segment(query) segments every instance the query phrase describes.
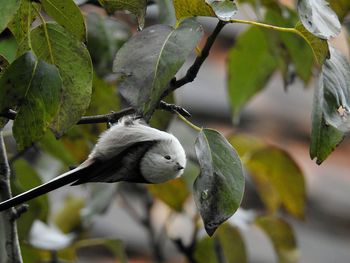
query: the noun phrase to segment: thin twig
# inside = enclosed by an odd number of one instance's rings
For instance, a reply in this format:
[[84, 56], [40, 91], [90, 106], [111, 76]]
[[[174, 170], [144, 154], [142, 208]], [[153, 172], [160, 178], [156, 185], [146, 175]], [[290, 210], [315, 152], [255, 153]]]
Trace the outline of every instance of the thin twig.
[[172, 79], [167, 90], [163, 93], [162, 98], [163, 99], [164, 98], [172, 92], [177, 89], [188, 83], [193, 81], [196, 77], [202, 65], [208, 56], [211, 48], [213, 45], [217, 37], [223, 28], [226, 24], [226, 22], [220, 21], [219, 21], [216, 26], [212, 34], [208, 37], [206, 42], [201, 52], [196, 58], [194, 62], [190, 68], [186, 72], [185, 76], [178, 80], [175, 78]]
[[[14, 263], [22, 263], [23, 261], [21, 255], [20, 247], [18, 237], [16, 224], [15, 220], [17, 213], [14, 207], [3, 212], [3, 219], [5, 235], [6, 240], [5, 241], [6, 251], [9, 262]], [[3, 134], [0, 130], [0, 200], [6, 200], [11, 198], [12, 196], [10, 185], [10, 169], [9, 165], [5, 146], [3, 138]]]

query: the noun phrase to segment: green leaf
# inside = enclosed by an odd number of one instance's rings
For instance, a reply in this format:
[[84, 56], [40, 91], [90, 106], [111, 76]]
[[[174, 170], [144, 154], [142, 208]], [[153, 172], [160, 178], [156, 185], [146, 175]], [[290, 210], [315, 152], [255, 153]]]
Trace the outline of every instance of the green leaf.
[[[49, 213], [49, 206], [48, 199], [47, 195], [43, 195], [27, 202], [29, 206], [29, 210], [20, 217], [17, 221], [17, 223], [20, 240], [27, 240], [29, 232], [31, 228], [32, 224], [36, 219], [46, 221], [48, 217]], [[38, 186], [43, 183], [41, 179], [38, 174], [27, 161], [22, 160], [18, 160], [14, 163], [13, 168], [16, 176], [12, 187], [15, 196], [23, 192]]]
[[189, 19], [184, 21], [175, 29], [165, 25], [157, 25], [149, 27], [133, 36], [118, 52], [115, 59], [113, 69], [119, 79], [118, 87], [121, 93], [138, 112], [143, 113], [145, 119], [149, 119], [152, 114], [165, 90], [167, 89], [169, 82], [184, 63], [188, 56], [197, 44], [202, 35], [202, 26], [194, 20]]
[[176, 211], [181, 212], [183, 208], [183, 206], [189, 195], [189, 191], [185, 182], [183, 179], [179, 179], [175, 180], [172, 180], [168, 182], [160, 184], [154, 185], [148, 185], [148, 189], [153, 196], [162, 201], [170, 207]]
[[53, 223], [64, 233], [69, 233], [75, 230], [79, 227], [81, 226], [81, 220], [80, 213], [81, 209], [85, 206], [85, 202], [84, 199], [75, 197], [68, 196], [65, 200], [63, 206], [57, 211], [53, 217]]
[[137, 17], [138, 21], [138, 25], [139, 29], [143, 29], [145, 20], [145, 17], [147, 5], [147, 1], [145, 0], [127, 0], [129, 1], [121, 0], [99, 0], [100, 4], [108, 11], [106, 12], [112, 13], [118, 10], [127, 10], [132, 13]]
[[1, 112], [7, 109], [17, 109], [20, 103], [24, 99], [32, 78], [36, 63], [36, 60], [32, 53], [28, 52], [15, 60], [7, 69], [0, 79], [0, 112]]
[[[32, 23], [35, 19], [36, 18], [36, 14], [35, 10], [32, 5], [32, 4], [38, 6], [35, 2], [33, 4], [31, 0], [21, 0], [21, 3], [19, 9], [18, 9], [16, 14], [13, 18], [8, 25], [9, 28], [19, 44], [21, 44], [24, 40], [28, 41], [28, 36], [30, 32], [30, 28]], [[35, 7], [39, 9], [41, 8], [37, 7]]]
[[74, 2], [73, 0], [41, 0], [42, 5], [47, 14], [49, 15], [57, 22], [61, 25], [68, 31], [74, 35], [77, 39], [81, 41], [85, 41], [86, 37], [86, 30], [84, 18], [78, 6]]
[[255, 183], [258, 191], [263, 201], [272, 212], [275, 212], [281, 203], [290, 214], [298, 218], [304, 218], [305, 201], [306, 195], [304, 178], [301, 170], [297, 164], [288, 153], [280, 149], [270, 146], [266, 146], [265, 148], [252, 152], [250, 157], [246, 164]]
[[91, 96], [92, 84], [92, 68], [90, 56], [88, 51], [84, 45], [62, 27], [55, 23], [46, 23], [33, 29], [31, 33], [31, 43], [33, 51], [39, 59], [42, 59], [49, 63], [56, 65], [59, 70], [60, 75], [63, 81], [63, 92], [60, 103], [59, 111], [51, 127], [57, 137], [59, 137], [78, 121], [89, 105]]
[[350, 120], [349, 116], [350, 112], [350, 65], [346, 57], [342, 55], [339, 51], [331, 47], [331, 58], [325, 61], [324, 65], [323, 65], [321, 74], [319, 78], [318, 86], [320, 98], [319, 99], [326, 123], [334, 127], [343, 132], [348, 132], [350, 129]]
[[229, 135], [228, 140], [231, 144], [236, 150], [239, 155], [242, 159], [243, 160], [248, 160], [253, 152], [257, 151], [265, 147], [267, 145], [263, 141], [255, 137], [246, 135], [244, 134], [235, 134], [234, 136], [230, 136]]
[[12, 63], [16, 58], [17, 44], [16, 40], [12, 37], [11, 38], [1, 39], [0, 42], [0, 54], [1, 54], [6, 57], [9, 62]]
[[16, 13], [20, 5], [20, 0], [0, 0], [0, 7], [1, 5], [0, 12], [0, 33], [6, 28], [8, 24], [14, 16]]
[[[229, 51], [228, 66], [228, 89], [234, 122], [238, 123], [240, 112], [249, 99], [250, 99], [260, 90], [264, 87], [270, 77], [277, 67], [277, 60], [271, 53], [270, 55], [268, 40], [262, 30], [252, 27], [240, 35], [235, 46]], [[254, 63], [250, 63], [249, 61], [254, 61]], [[259, 46], [255, 44], [259, 42]]]
[[[206, 237], [198, 241], [196, 245], [194, 253], [194, 257], [198, 262], [215, 263], [223, 262], [218, 259], [220, 256], [225, 262], [230, 263], [237, 263], [235, 262], [243, 263], [247, 262], [247, 254], [243, 239], [238, 229], [226, 223], [225, 222], [219, 229], [213, 238]], [[217, 254], [220, 253], [220, 255]]]
[[196, 179], [194, 183], [194, 200], [204, 222], [205, 228], [207, 232], [210, 236], [214, 233], [218, 226], [232, 216], [239, 206], [242, 200], [244, 189], [244, 177], [241, 162], [236, 152], [225, 138], [221, 134], [214, 130], [208, 129], [203, 129], [198, 136], [195, 145], [196, 154], [200, 165], [201, 173]]
[[8, 67], [10, 65], [8, 61], [5, 57], [0, 54], [0, 79], [1, 77], [4, 73]]
[[[282, 60], [283, 58], [284, 67], [288, 68], [289, 64], [293, 65], [295, 69], [295, 73], [306, 83], [309, 81], [312, 75], [313, 62], [313, 54], [307, 42], [303, 39], [299, 37], [294, 34], [281, 32], [265, 31], [269, 36], [273, 33], [276, 37], [276, 41], [273, 42], [274, 38], [268, 37], [271, 46], [270, 48], [275, 51], [276, 55]], [[292, 10], [287, 9], [279, 10], [270, 9], [266, 13], [265, 17], [265, 21], [267, 24], [271, 24], [283, 27], [293, 27], [298, 19], [297, 14]]]
[[57, 113], [62, 89], [62, 81], [56, 67], [39, 60], [35, 64], [30, 81], [28, 82], [24, 101], [20, 106], [15, 120], [13, 126], [13, 134], [16, 140], [19, 149], [23, 149], [31, 145], [42, 138], [47, 130], [51, 122]]
[[[331, 99], [339, 93], [341, 94], [346, 90], [345, 94], [348, 93], [346, 86], [349, 84], [344, 81], [349, 77], [343, 74], [347, 72], [344, 68], [348, 68], [348, 65], [343, 68], [339, 68], [342, 64], [343, 59], [339, 54], [333, 50], [334, 56], [332, 56], [331, 60], [327, 60], [324, 66], [323, 66], [318, 85], [316, 87], [314, 93], [314, 97], [312, 115], [312, 125], [310, 149], [310, 155], [311, 159], [316, 158], [316, 163], [321, 164], [337, 146], [341, 143], [345, 136], [344, 132], [328, 124], [325, 119], [324, 112], [326, 110], [331, 110], [324, 107], [325, 94], [324, 90], [325, 86], [329, 90], [326, 94], [326, 98]], [[339, 114], [337, 106], [335, 104], [333, 110]], [[331, 65], [335, 63], [335, 69]], [[348, 113], [345, 110], [344, 114]], [[346, 88], [343, 92], [342, 89]], [[342, 83], [342, 86], [338, 85]]]
[[87, 17], [88, 32], [88, 36], [87, 47], [91, 55], [92, 60], [94, 65], [94, 68], [99, 75], [103, 76], [111, 73], [112, 69], [113, 61], [114, 56], [122, 45], [130, 38], [131, 34], [130, 28], [118, 21], [107, 17], [103, 17], [95, 13], [89, 13]]
[[223, 0], [219, 1], [215, 0], [205, 0], [205, 1], [213, 10], [215, 14], [220, 20], [224, 21], [228, 21], [233, 19], [237, 12], [237, 6], [234, 0]]
[[328, 44], [326, 40], [318, 38], [305, 29], [305, 28], [299, 21], [294, 28], [299, 32], [299, 35], [303, 37], [307, 42], [311, 48], [313, 52], [317, 64], [321, 66], [324, 62], [330, 56]]
[[311, 0], [299, 0], [297, 6], [297, 10], [301, 21], [305, 28], [314, 35], [320, 38], [324, 39], [328, 39], [336, 36], [340, 33], [341, 29], [341, 25], [338, 18], [336, 14], [330, 7], [328, 2], [324, 0], [317, 0], [319, 1]]
[[271, 217], [261, 217], [256, 220], [256, 224], [264, 231], [271, 241], [279, 260], [277, 261], [280, 263], [295, 263], [299, 262], [299, 253], [297, 247], [296, 241], [294, 235], [293, 230], [289, 224], [285, 220], [277, 218]]
[[175, 10], [175, 14], [178, 21], [182, 20], [184, 18], [198, 16], [215, 16], [215, 14], [211, 7], [208, 5], [202, 0], [173, 0], [173, 2]]

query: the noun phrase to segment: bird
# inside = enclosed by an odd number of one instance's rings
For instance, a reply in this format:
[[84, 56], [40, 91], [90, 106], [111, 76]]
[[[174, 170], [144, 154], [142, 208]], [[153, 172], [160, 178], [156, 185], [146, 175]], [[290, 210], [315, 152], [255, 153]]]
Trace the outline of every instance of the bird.
[[0, 203], [0, 212], [26, 202], [34, 198], [66, 185], [78, 185], [93, 182], [100, 182], [111, 183], [123, 181], [127, 182], [155, 184], [162, 183], [181, 176], [186, 166], [186, 155], [184, 149], [178, 139], [173, 135], [167, 132], [159, 130], [150, 126], [140, 118], [133, 116], [125, 116], [107, 130], [102, 133], [87, 159], [75, 168], [54, 178], [50, 181], [11, 198]]

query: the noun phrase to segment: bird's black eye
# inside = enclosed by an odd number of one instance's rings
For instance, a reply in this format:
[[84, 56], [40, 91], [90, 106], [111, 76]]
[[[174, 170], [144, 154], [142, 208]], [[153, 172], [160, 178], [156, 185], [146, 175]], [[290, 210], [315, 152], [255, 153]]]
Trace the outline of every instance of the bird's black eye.
[[171, 159], [171, 156], [167, 155], [163, 157], [166, 159], [169, 160]]

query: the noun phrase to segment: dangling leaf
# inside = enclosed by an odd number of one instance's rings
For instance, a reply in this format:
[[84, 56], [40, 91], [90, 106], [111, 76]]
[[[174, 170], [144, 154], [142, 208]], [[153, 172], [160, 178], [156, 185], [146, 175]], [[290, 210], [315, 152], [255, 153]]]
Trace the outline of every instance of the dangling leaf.
[[119, 79], [118, 87], [123, 97], [127, 99], [132, 106], [147, 119], [151, 116], [161, 97], [167, 88], [170, 81], [183, 64], [188, 56], [197, 44], [202, 34], [202, 27], [195, 20], [189, 19], [184, 21], [175, 29], [165, 25], [156, 25], [147, 28], [133, 36], [118, 52], [115, 59], [113, 69]]
[[206, 4], [204, 0], [173, 0], [173, 2], [175, 10], [176, 17], [178, 21], [184, 18], [198, 16], [215, 16], [214, 12], [210, 6]]
[[337, 16], [335, 12], [329, 7], [329, 3], [324, 0], [298, 0], [297, 8], [300, 20], [306, 29], [313, 34], [318, 37], [324, 39], [328, 39], [336, 36], [340, 33], [341, 29], [341, 25]]
[[244, 177], [241, 162], [236, 152], [225, 138], [221, 134], [214, 130], [204, 129], [198, 135], [195, 146], [197, 156], [200, 166], [201, 172], [194, 182], [194, 199], [202, 218], [208, 235], [212, 236], [218, 226], [231, 217], [238, 208], [242, 200], [244, 189]]
[[88, 51], [84, 44], [83, 44], [62, 27], [55, 23], [47, 23], [33, 29], [31, 33], [31, 41], [32, 49], [39, 59], [42, 59], [49, 63], [56, 65], [58, 69], [63, 82], [63, 93], [60, 99], [59, 111], [54, 120], [51, 127], [57, 137], [59, 137], [78, 121], [89, 105], [92, 91], [92, 66], [90, 56]]

